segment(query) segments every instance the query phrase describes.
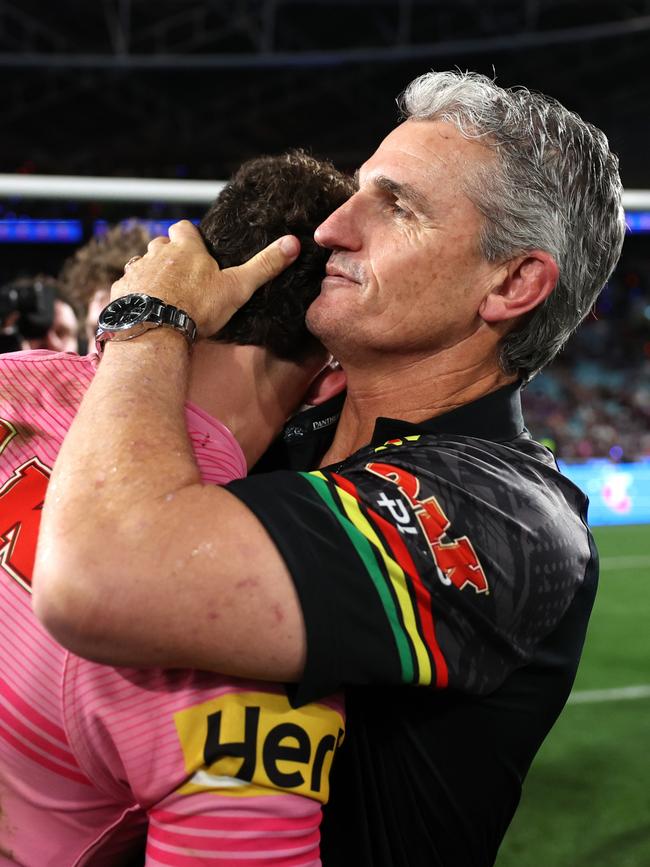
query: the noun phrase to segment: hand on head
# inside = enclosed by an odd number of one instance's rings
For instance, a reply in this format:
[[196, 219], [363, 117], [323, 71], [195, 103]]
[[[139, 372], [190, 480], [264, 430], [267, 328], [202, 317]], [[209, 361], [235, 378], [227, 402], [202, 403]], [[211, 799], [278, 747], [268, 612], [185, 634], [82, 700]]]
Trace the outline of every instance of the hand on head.
[[158, 237], [149, 243], [147, 254], [127, 266], [123, 277], [112, 285], [111, 299], [137, 292], [149, 294], [182, 309], [194, 319], [200, 338], [213, 334], [227, 322], [235, 311], [245, 303], [255, 290], [280, 273], [296, 259], [300, 250], [299, 240], [290, 234], [275, 241], [244, 264], [222, 270], [208, 252], [197, 229], [191, 222], [183, 220], [170, 226], [168, 238]]

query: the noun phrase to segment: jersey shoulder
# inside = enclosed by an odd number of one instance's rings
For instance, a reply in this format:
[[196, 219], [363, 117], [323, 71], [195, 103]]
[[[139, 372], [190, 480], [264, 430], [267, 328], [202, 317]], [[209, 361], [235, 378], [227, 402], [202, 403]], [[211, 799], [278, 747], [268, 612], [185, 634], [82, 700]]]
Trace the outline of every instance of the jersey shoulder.
[[551, 452], [535, 441], [526, 433], [504, 442], [486, 440], [469, 436], [428, 434], [407, 436], [391, 440], [382, 445], [360, 450], [339, 469], [341, 475], [362, 473], [369, 487], [377, 486], [379, 478], [387, 479], [388, 467], [402, 468], [404, 480], [411, 472], [417, 481], [418, 492], [443, 488], [448, 500], [459, 505], [485, 505], [500, 510], [511, 520], [520, 520], [519, 508], [525, 507], [540, 513], [540, 519], [559, 510], [579, 515], [586, 509], [586, 496], [561, 473]]
[[0, 454], [8, 450], [29, 457], [34, 449], [40, 457], [40, 448], [44, 446], [49, 460], [53, 456], [73, 418], [95, 371], [94, 357], [36, 350], [28, 352], [12, 353], [0, 356]]

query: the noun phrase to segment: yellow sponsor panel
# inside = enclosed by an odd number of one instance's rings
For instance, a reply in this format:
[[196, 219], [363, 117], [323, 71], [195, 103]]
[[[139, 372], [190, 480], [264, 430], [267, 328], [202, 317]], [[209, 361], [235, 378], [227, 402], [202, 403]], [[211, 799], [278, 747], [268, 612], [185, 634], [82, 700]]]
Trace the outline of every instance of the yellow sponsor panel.
[[315, 703], [296, 709], [292, 708], [286, 695], [252, 691], [243, 691], [227, 694], [176, 713], [174, 717], [189, 779], [180, 791], [184, 793], [211, 791], [222, 795], [245, 796], [290, 792], [326, 803], [329, 796], [329, 775], [334, 755], [343, 740], [345, 724], [342, 714], [332, 707]]

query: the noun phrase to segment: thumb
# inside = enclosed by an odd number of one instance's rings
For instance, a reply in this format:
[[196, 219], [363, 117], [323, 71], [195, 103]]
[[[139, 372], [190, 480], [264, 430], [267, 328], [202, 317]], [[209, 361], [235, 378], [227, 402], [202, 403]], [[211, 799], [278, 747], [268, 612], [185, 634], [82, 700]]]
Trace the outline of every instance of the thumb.
[[241, 265], [232, 267], [223, 272], [231, 275], [237, 287], [238, 294], [241, 293], [241, 299], [236, 299], [237, 303], [242, 304], [261, 286], [280, 274], [296, 259], [300, 251], [300, 242], [295, 236], [286, 235], [272, 243]]

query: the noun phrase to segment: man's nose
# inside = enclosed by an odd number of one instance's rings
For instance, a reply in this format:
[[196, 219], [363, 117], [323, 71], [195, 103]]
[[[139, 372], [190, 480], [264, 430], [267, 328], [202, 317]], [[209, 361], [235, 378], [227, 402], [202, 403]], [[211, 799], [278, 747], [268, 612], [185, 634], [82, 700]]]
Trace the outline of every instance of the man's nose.
[[314, 238], [319, 246], [331, 249], [357, 250], [361, 245], [361, 240], [358, 229], [358, 221], [356, 217], [358, 205], [355, 194], [336, 210], [322, 223], [315, 229]]

